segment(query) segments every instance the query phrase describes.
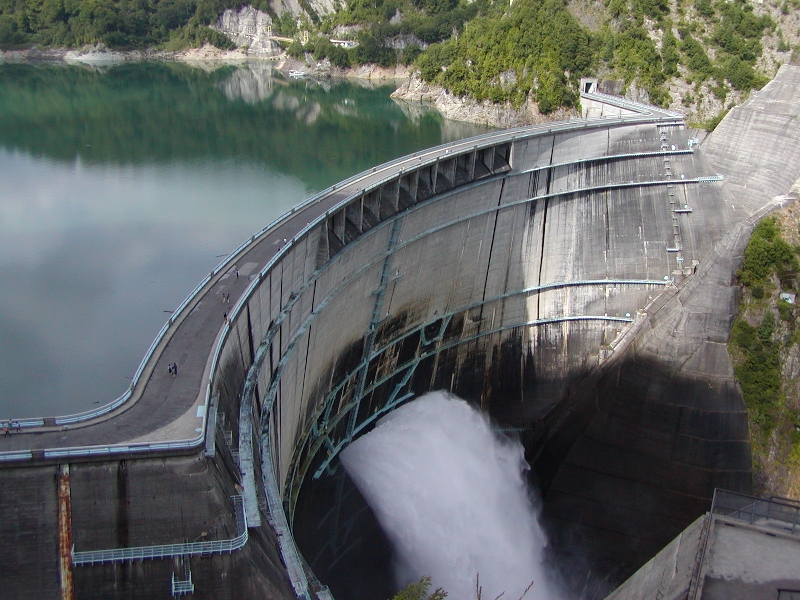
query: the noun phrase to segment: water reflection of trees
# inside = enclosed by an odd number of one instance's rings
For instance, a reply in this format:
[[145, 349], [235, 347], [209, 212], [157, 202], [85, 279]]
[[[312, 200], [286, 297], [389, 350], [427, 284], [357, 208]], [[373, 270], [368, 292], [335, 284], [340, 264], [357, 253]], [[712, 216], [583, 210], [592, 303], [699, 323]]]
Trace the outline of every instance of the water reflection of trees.
[[[333, 81], [327, 91], [312, 81], [288, 81], [274, 78], [268, 65], [222, 68], [209, 72], [179, 64], [163, 63], [124, 64], [101, 71], [69, 66], [0, 65], [0, 145], [53, 159], [136, 164], [179, 160], [232, 159], [263, 163], [285, 173], [296, 175], [314, 187], [324, 186], [370, 166], [445, 141], [441, 118], [433, 111], [411, 121], [389, 97], [391, 87], [373, 89]], [[461, 135], [477, 134], [482, 128], [466, 125]]]

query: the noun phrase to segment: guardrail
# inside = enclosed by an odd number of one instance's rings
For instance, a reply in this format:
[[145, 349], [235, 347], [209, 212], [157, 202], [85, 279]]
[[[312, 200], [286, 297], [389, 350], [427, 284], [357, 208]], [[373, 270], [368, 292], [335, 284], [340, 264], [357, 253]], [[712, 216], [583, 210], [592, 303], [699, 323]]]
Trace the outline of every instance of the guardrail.
[[[555, 124], [551, 123], [515, 128], [448, 143], [397, 158], [352, 176], [319, 192], [273, 221], [242, 244], [225, 259], [190, 293], [160, 330], [141, 362], [128, 390], [114, 401], [92, 410], [52, 418], [55, 425], [67, 425], [82, 422], [108, 414], [129, 400], [148, 364], [153, 358], [159, 346], [174, 330], [173, 325], [182, 318], [207, 285], [220, 273], [231, 268], [240, 257], [271, 230], [286, 222], [299, 212], [321, 201], [341, 187], [350, 185], [415, 158], [426, 156], [425, 160], [411, 165], [411, 170], [433, 165], [443, 156], [451, 158], [460, 153], [485, 149], [501, 143], [575, 130], [642, 123], [671, 124], [682, 123], [682, 119], [652, 115], [619, 116], [618, 117], [575, 120]], [[211, 390], [222, 350], [231, 330], [229, 323], [225, 323], [213, 352], [209, 379], [206, 383], [205, 411], [200, 434], [194, 438], [160, 443], [124, 444], [47, 449], [33, 452], [0, 453], [0, 462], [37, 458], [58, 459], [136, 453], [191, 450], [204, 443]], [[258, 274], [229, 312], [229, 322], [234, 322], [268, 272], [304, 237], [317, 226], [366, 191], [375, 189], [394, 179], [405, 170], [390, 170], [387, 176], [348, 196], [310, 222], [280, 249]], [[41, 426], [51, 419], [15, 419], [26, 427]]]
[[683, 119], [685, 117], [680, 113], [669, 110], [626, 99], [621, 97], [599, 92], [581, 92], [581, 97], [615, 106], [633, 111], [639, 114], [646, 115], [660, 114]]
[[240, 496], [232, 496], [236, 516], [238, 535], [232, 539], [177, 544], [159, 545], [76, 552], [73, 547], [71, 554], [73, 566], [88, 566], [99, 564], [180, 557], [196, 556], [229, 553], [239, 550], [245, 545], [248, 539], [247, 523]]
[[715, 489], [711, 510], [712, 514], [716, 514], [731, 518], [751, 524], [765, 524], [794, 533], [800, 533], [800, 502], [788, 498], [774, 497], [763, 499], [724, 490]]
[[[186, 440], [178, 440], [167, 442], [162, 442], [130, 444], [121, 444], [45, 449], [38, 452], [43, 459], [63, 459], [121, 454], [137, 454], [149, 452], [178, 451], [194, 447], [203, 442], [204, 436], [201, 432], [197, 437]], [[37, 452], [32, 452], [35, 456]]]
[[0, 420], [0, 429], [7, 427], [12, 431], [18, 429], [43, 426], [44, 424], [44, 419], [38, 418], [28, 418], [26, 419], [8, 419]]

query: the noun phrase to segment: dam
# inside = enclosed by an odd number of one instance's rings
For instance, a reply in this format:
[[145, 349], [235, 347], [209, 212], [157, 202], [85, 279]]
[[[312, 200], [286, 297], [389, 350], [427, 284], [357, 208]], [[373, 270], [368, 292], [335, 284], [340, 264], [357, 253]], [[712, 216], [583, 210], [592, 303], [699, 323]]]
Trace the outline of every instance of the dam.
[[[18, 421], [20, 432], [0, 440], [0, 586], [12, 598], [162, 598], [190, 593], [199, 598], [361, 598], [359, 564], [380, 545], [380, 534], [361, 510], [339, 468], [339, 452], [388, 412], [428, 390], [447, 390], [484, 409], [501, 428], [520, 436], [542, 498], [542, 521], [550, 535], [554, 562], [571, 565], [582, 574], [602, 573], [612, 590], [708, 509], [716, 487], [748, 495], [752, 479], [746, 413], [725, 346], [736, 309], [735, 268], [757, 218], [784, 202], [800, 171], [796, 132], [800, 67], [783, 67], [774, 81], [730, 115], [702, 144], [679, 114], [587, 93], [583, 101], [607, 106], [603, 116], [492, 133], [403, 157], [330, 187], [252, 237], [208, 276], [170, 318], [149, 350], [125, 396], [86, 414]], [[781, 158], [780, 176], [763, 178], [766, 167]], [[222, 315], [219, 294], [231, 294], [235, 300]], [[176, 378], [166, 370], [173, 362], [181, 365]], [[748, 173], [762, 178], [753, 189]]]

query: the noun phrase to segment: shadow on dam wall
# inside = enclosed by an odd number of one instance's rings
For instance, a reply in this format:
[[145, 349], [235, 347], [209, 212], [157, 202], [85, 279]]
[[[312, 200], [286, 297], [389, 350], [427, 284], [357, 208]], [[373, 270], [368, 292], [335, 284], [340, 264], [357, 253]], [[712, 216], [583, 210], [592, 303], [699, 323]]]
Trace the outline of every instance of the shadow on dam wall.
[[543, 432], [546, 442], [528, 448], [537, 484], [543, 495], [542, 520], [552, 546], [551, 565], [571, 592], [589, 597], [605, 597], [685, 528], [687, 519], [705, 512], [715, 488], [750, 492], [751, 480], [747, 417], [738, 390], [731, 381], [702, 380], [676, 373], [675, 365], [628, 357], [599, 379], [573, 391], [580, 398], [570, 419], [556, 432]]
[[[545, 321], [498, 330], [493, 323], [498, 313], [521, 322], [554, 306], [561, 316], [578, 306], [584, 314], [618, 314], [619, 304], [587, 291], [547, 298], [547, 292], [509, 296], [501, 303], [486, 302], [473, 309], [431, 315], [423, 300], [396, 310], [381, 322], [371, 343], [367, 336], [343, 349], [311, 397], [329, 395], [330, 382], [352, 381], [368, 343], [386, 349], [365, 370], [367, 393], [354, 422], [361, 422], [398, 398], [438, 390], [448, 390], [487, 411], [500, 428], [521, 437], [531, 469], [531, 483], [541, 496], [541, 520], [549, 535], [548, 563], [571, 597], [603, 598], [708, 508], [715, 487], [750, 492], [751, 468], [746, 415], [741, 395], [734, 382], [725, 344], [736, 306], [736, 293], [730, 277], [747, 236], [734, 236], [725, 256], [717, 256], [696, 231], [684, 229], [686, 248], [694, 235], [696, 255], [704, 256], [701, 270], [679, 281], [648, 314], [646, 326], [629, 345], [618, 350], [614, 359], [597, 368], [603, 348], [618, 339], [623, 325], [596, 321]], [[384, 599], [391, 595], [391, 548], [361, 496], [341, 469], [320, 475], [324, 453], [304, 458], [301, 450], [298, 461], [311, 460], [292, 511], [295, 538], [314, 571], [339, 600]], [[532, 204], [521, 219], [507, 219], [508, 238], [526, 232], [497, 253], [513, 253], [503, 261], [506, 290], [531, 286], [531, 264], [544, 259], [545, 220], [555, 230], [575, 240], [563, 213], [575, 210], [584, 220], [598, 198], [584, 197], [589, 208], [576, 208], [577, 200]], [[655, 193], [616, 198], [617, 205], [644, 203], [643, 214], [659, 201]], [[598, 262], [590, 256], [581, 262], [582, 279], [594, 278]], [[723, 196], [714, 188], [703, 190], [708, 214]], [[542, 266], [534, 283], [543, 284], [557, 259]], [[647, 304], [648, 293], [640, 289], [630, 292], [638, 306]], [[338, 406], [348, 405], [353, 385], [342, 387]], [[521, 185], [511, 175], [502, 191], [511, 195]], [[606, 257], [602, 265], [618, 277], [633, 266], [625, 265], [615, 274]], [[697, 208], [700, 200], [687, 194], [688, 201]], [[604, 197], [599, 204], [608, 207], [615, 202]], [[694, 168], [702, 168], [702, 158], [696, 157]]]
[[[740, 394], [732, 382], [702, 380], [677, 373], [675, 365], [629, 356], [601, 377], [585, 374], [570, 385], [563, 400], [571, 399], [568, 418], [552, 430], [557, 415], [552, 414], [527, 427], [515, 427], [510, 415], [519, 415], [520, 399], [544, 389], [562, 388], [564, 382], [536, 382], [525, 366], [533, 361], [529, 353], [523, 356], [521, 335], [504, 341], [491, 358], [480, 352], [466, 362], [453, 391], [478, 406], [491, 390], [489, 412], [500, 426], [521, 436], [531, 468], [530, 483], [542, 495], [540, 519], [549, 537], [547, 562], [556, 579], [571, 597], [602, 599], [684, 529], [687, 521], [706, 511], [715, 487], [749, 492], [751, 480], [747, 425]], [[370, 508], [341, 467], [334, 475], [304, 481], [295, 512], [294, 535], [316, 575], [329, 586], [337, 600], [385, 600], [393, 595], [392, 549]], [[416, 395], [441, 386], [452, 377], [451, 362], [435, 371], [433, 358], [420, 367], [411, 387]]]

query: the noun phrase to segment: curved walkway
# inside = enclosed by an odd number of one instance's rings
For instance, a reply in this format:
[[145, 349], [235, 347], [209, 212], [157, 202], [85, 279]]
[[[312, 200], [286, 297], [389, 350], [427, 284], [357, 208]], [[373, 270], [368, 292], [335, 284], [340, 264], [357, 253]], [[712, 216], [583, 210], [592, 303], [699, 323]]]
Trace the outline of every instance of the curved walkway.
[[[444, 145], [401, 158], [360, 174], [321, 193], [274, 223], [235, 256], [191, 298], [145, 363], [139, 380], [129, 399], [105, 414], [67, 425], [56, 425], [53, 419], [40, 420], [49, 425], [26, 427], [10, 436], [0, 436], [0, 465], [29, 460], [53, 460], [98, 457], [133, 453], [187, 450], [202, 446], [206, 423], [207, 391], [218, 340], [225, 332], [223, 314], [236, 306], [236, 302], [247, 290], [251, 279], [279, 254], [286, 240], [291, 240], [327, 211], [368, 187], [390, 178], [405, 169], [416, 168], [435, 162], [440, 157], [514, 139], [562, 131], [640, 122], [645, 123], [656, 121], [664, 115], [651, 115], [550, 124], [502, 131]], [[178, 363], [178, 375], [174, 378], [168, 371], [168, 365]], [[223, 294], [231, 294], [231, 304], [222, 303]]]

